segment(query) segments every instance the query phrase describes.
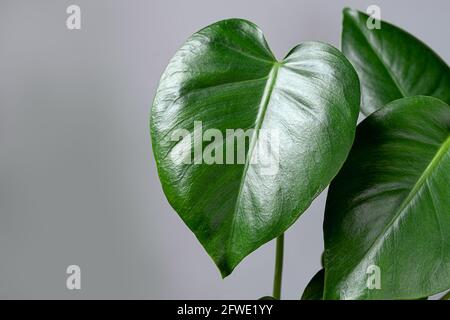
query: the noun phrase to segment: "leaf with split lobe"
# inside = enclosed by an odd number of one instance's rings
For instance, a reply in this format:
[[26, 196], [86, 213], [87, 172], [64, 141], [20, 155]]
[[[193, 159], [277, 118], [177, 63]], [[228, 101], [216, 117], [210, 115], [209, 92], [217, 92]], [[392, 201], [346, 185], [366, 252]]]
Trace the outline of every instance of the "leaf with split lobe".
[[368, 16], [355, 10], [345, 9], [344, 14], [342, 37], [342, 51], [353, 64], [359, 76], [361, 83], [362, 112], [367, 115], [375, 111], [391, 101], [405, 97], [420, 95], [434, 96], [450, 104], [450, 70], [447, 64], [434, 52], [422, 42], [410, 34], [391, 24], [381, 21], [379, 29], [367, 27]]
[[[420, 96], [400, 99], [389, 104], [365, 119], [358, 127], [354, 145], [341, 171], [330, 185], [326, 206], [324, 225], [325, 251], [325, 299], [415, 299], [436, 294], [450, 288], [450, 106], [436, 98]], [[379, 270], [379, 288], [373, 286], [369, 290], [368, 282], [370, 276], [375, 276]]]
[[[171, 60], [161, 79], [151, 112], [151, 130], [153, 150], [163, 190], [171, 205], [195, 235], [218, 266], [223, 276], [227, 276], [244, 257], [262, 245], [283, 233], [300, 215], [338, 172], [349, 151], [353, 141], [359, 107], [359, 85], [356, 73], [346, 58], [332, 46], [316, 42], [309, 42], [298, 45], [281, 61], [277, 61], [268, 46], [260, 29], [250, 22], [238, 18], [214, 23], [191, 36]], [[243, 129], [237, 135], [241, 137], [250, 130], [243, 148], [239, 148], [234, 135], [229, 133], [230, 129]], [[180, 128], [184, 138], [179, 139]]]

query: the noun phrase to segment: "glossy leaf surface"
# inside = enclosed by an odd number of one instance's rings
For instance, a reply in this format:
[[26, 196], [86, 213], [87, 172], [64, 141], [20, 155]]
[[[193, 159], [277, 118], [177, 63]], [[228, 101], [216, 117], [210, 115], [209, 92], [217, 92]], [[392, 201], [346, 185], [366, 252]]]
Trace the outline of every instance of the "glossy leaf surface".
[[435, 294], [450, 288], [450, 107], [439, 99], [420, 96], [400, 99], [389, 104], [365, 119], [358, 127], [354, 146], [342, 170], [331, 184], [327, 200], [324, 225], [325, 249], [325, 299], [415, 299]]
[[342, 51], [352, 63], [358, 73], [361, 83], [362, 112], [367, 115], [392, 101], [404, 97], [419, 95], [433, 96], [442, 100], [450, 104], [450, 70], [447, 64], [435, 53], [421, 41], [401, 29], [381, 20], [380, 29], [368, 29], [367, 22], [369, 17], [365, 14], [354, 10], [344, 9], [344, 16], [342, 38]]
[[[166, 196], [172, 206], [196, 236], [220, 269], [223, 276], [227, 276], [243, 258], [263, 244], [282, 234], [310, 204], [338, 172], [349, 151], [353, 141], [359, 107], [359, 85], [356, 73], [349, 62], [337, 49], [322, 43], [309, 42], [298, 45], [281, 61], [276, 60], [258, 27], [246, 20], [233, 19], [218, 22], [195, 33], [187, 41], [171, 60], [161, 79], [151, 113], [151, 130], [153, 150], [161, 182]], [[245, 147], [239, 156], [239, 146], [233, 147], [239, 135], [229, 134], [229, 129], [255, 130], [246, 137]], [[183, 139], [170, 139], [178, 129], [186, 130]], [[261, 156], [259, 152], [265, 147], [269, 150]], [[202, 125], [202, 130], [196, 130], [195, 123]], [[205, 138], [208, 128], [213, 135]], [[263, 130], [270, 133], [262, 138]]]

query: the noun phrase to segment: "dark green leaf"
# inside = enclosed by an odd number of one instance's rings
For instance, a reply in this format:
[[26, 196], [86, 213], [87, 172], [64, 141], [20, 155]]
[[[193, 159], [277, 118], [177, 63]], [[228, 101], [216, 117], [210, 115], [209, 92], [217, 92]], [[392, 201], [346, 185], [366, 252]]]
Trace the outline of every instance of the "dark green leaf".
[[323, 300], [324, 280], [324, 273], [325, 275], [324, 269], [319, 270], [310, 281], [305, 289], [301, 298], [301, 300]]
[[[389, 104], [370, 116], [358, 126], [355, 143], [343, 168], [330, 186], [326, 207], [324, 226], [326, 279], [324, 298], [329, 299], [414, 299], [439, 293], [450, 287], [450, 106], [435, 98], [419, 96], [400, 99]], [[376, 266], [379, 270], [381, 288], [374, 286]], [[372, 289], [367, 288], [368, 280]]]
[[342, 51], [353, 64], [358, 73], [361, 82], [362, 110], [364, 114], [368, 115], [391, 101], [404, 97], [419, 95], [426, 95], [438, 98], [450, 104], [450, 70], [447, 64], [426, 45], [408, 33], [386, 22], [381, 22], [381, 29], [369, 29], [366, 24], [368, 19], [366, 14], [345, 8], [344, 13], [342, 40]]
[[[299, 216], [328, 184], [338, 171], [346, 157], [353, 141], [359, 107], [359, 85], [356, 73], [349, 62], [337, 49], [322, 43], [309, 42], [298, 45], [281, 61], [276, 60], [268, 47], [261, 31], [253, 24], [245, 20], [233, 19], [218, 22], [194, 34], [173, 57], [163, 75], [154, 102], [151, 115], [152, 146], [162, 186], [171, 205], [194, 233], [218, 266], [223, 276], [227, 276], [243, 258], [260, 246], [283, 233]], [[206, 164], [201, 155], [201, 149], [215, 148], [215, 155], [226, 154], [235, 141], [233, 135], [227, 134], [227, 129], [254, 129], [254, 133], [250, 135], [243, 151], [244, 161], [237, 159], [235, 147], [230, 154], [232, 164]], [[201, 138], [200, 130], [194, 135], [194, 121], [201, 121], [203, 130], [214, 129], [227, 138], [214, 138], [199, 144], [194, 141]], [[169, 139], [176, 130], [187, 129], [187, 140]], [[268, 144], [269, 151], [261, 162], [255, 146]], [[277, 134], [279, 143], [261, 136], [262, 130]], [[200, 151], [195, 158], [192, 162], [194, 151], [199, 145]], [[181, 164], [180, 159], [189, 160]]]
[[258, 299], [259, 300], [277, 300], [277, 299], [271, 296], [264, 296]]

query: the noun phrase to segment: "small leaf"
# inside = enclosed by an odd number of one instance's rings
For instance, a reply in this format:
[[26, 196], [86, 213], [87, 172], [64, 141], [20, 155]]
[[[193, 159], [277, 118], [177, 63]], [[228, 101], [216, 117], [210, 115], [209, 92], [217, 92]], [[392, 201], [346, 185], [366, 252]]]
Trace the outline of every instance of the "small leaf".
[[324, 269], [319, 270], [310, 281], [305, 289], [301, 298], [301, 300], [323, 300], [324, 280], [324, 273], [325, 275]]
[[[232, 19], [218, 22], [192, 35], [171, 60], [161, 79], [151, 112], [151, 130], [153, 151], [164, 192], [172, 206], [196, 236], [217, 265], [225, 278], [241, 260], [260, 246], [280, 235], [297, 219], [337, 173], [349, 152], [353, 140], [359, 108], [359, 85], [356, 73], [346, 58], [335, 48], [324, 43], [309, 42], [298, 45], [280, 62], [275, 59], [258, 27], [246, 20]], [[229, 129], [253, 130], [239, 156], [234, 135], [228, 133]], [[260, 162], [255, 148], [267, 140], [269, 150]], [[180, 129], [187, 133], [181, 141], [170, 139], [173, 133]], [[214, 149], [214, 161], [206, 163], [205, 152]], [[261, 138], [262, 130], [277, 137], [273, 140]], [[204, 138], [208, 128], [218, 137]], [[201, 124], [201, 130], [194, 131], [196, 122]]]
[[450, 100], [450, 70], [448, 66], [441, 58], [422, 42], [398, 27], [382, 21], [380, 29], [369, 29], [366, 24], [369, 17], [365, 14], [354, 10], [345, 9], [342, 36], [342, 51], [353, 64], [359, 76], [361, 82], [362, 112], [367, 115], [373, 112], [388, 103], [399, 98], [420, 95], [426, 95], [438, 98], [449, 104]]
[[436, 294], [450, 288], [450, 106], [436, 98], [419, 96], [400, 99], [393, 102], [371, 115], [358, 126], [355, 143], [343, 168], [330, 186], [327, 200], [324, 224], [326, 281], [324, 299], [415, 299]]
[[264, 296], [258, 299], [259, 300], [277, 300], [277, 299], [271, 296]]

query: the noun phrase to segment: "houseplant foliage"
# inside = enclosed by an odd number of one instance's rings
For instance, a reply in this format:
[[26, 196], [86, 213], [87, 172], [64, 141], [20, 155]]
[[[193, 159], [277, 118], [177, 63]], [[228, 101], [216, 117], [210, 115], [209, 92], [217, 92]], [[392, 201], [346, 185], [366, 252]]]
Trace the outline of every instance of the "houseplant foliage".
[[[172, 58], [162, 76], [152, 107], [150, 123], [153, 150], [161, 183], [168, 201], [204, 247], [225, 278], [249, 254], [268, 241], [277, 238], [274, 287], [273, 296], [262, 299], [280, 298], [284, 233], [308, 207], [313, 199], [332, 181], [327, 200], [324, 225], [325, 251], [321, 270], [313, 277], [303, 293], [301, 299], [418, 299], [442, 292], [450, 287], [450, 94], [450, 71], [446, 63], [424, 44], [406, 32], [386, 22], [381, 22], [381, 29], [367, 29], [367, 15], [345, 8], [341, 49], [347, 57], [331, 46], [317, 42], [306, 42], [295, 47], [280, 61], [274, 57], [260, 29], [249, 21], [237, 19], [219, 21], [193, 34]], [[258, 145], [266, 142], [261, 134], [263, 129], [278, 133], [277, 148], [268, 148], [265, 163], [251, 160], [258, 158]], [[381, 270], [381, 287], [368, 289], [367, 270], [374, 266]], [[227, 148], [251, 129], [239, 161], [239, 150]], [[358, 127], [353, 145], [360, 102], [360, 84], [361, 80], [362, 113], [369, 115]], [[263, 173], [267, 165], [276, 171]]]
[[[380, 29], [369, 30], [365, 24], [367, 16], [362, 13], [346, 9], [344, 15], [342, 49], [355, 66], [361, 80], [363, 111], [369, 113], [378, 109], [358, 126], [356, 139], [345, 165], [330, 187], [327, 200], [324, 225], [325, 251], [325, 262], [324, 299], [417, 299], [441, 292], [450, 288], [450, 167], [450, 116], [448, 103], [450, 96], [450, 69], [434, 52], [421, 42], [401, 29], [382, 21]], [[377, 266], [381, 272], [381, 288], [368, 289], [367, 278], [371, 266]], [[403, 98], [416, 94], [437, 96], [446, 102], [432, 97], [418, 96]], [[379, 105], [394, 100], [380, 109]]]
[[304, 290], [302, 296], [301, 295], [301, 300], [323, 300], [323, 296], [324, 280], [325, 270], [321, 268], [314, 276], [310, 281]]
[[[327, 200], [324, 225], [325, 245], [325, 267], [326, 271], [324, 299], [415, 299], [435, 294], [450, 288], [450, 143], [450, 106], [434, 97], [417, 96], [400, 99], [390, 103], [364, 120], [358, 127], [356, 139], [351, 152], [342, 170], [331, 184]], [[381, 288], [370, 290], [367, 285], [367, 271], [371, 265], [381, 269]]]
[[449, 104], [450, 100], [450, 73], [448, 65], [424, 43], [405, 31], [381, 20], [380, 29], [368, 29], [367, 24], [368, 16], [355, 10], [345, 9], [344, 13], [342, 37], [342, 51], [353, 64], [359, 75], [361, 87], [362, 112], [367, 115], [382, 107], [388, 103], [399, 98], [420, 95], [432, 96], [440, 99]]
[[[196, 236], [217, 265], [225, 278], [243, 258], [263, 244], [281, 235], [302, 213], [338, 172], [352, 145], [359, 108], [359, 85], [357, 75], [348, 60], [336, 49], [329, 45], [316, 42], [303, 43], [292, 49], [283, 60], [277, 61], [268, 46], [260, 29], [250, 21], [231, 19], [215, 23], [192, 35], [171, 60], [161, 79], [151, 113], [151, 127], [152, 143], [161, 183], [169, 202]], [[194, 121], [201, 121], [203, 130], [214, 128], [227, 137], [227, 129], [256, 129], [245, 148], [246, 162], [231, 164], [217, 163], [207, 164], [198, 159], [189, 164], [179, 163], [179, 158], [191, 158], [194, 148]], [[275, 130], [279, 136], [279, 153], [269, 154], [277, 174], [262, 174], [259, 163], [251, 164], [252, 153], [259, 138], [258, 129]], [[193, 138], [188, 148], [181, 142], [168, 139], [173, 131], [180, 128], [188, 130]], [[228, 137], [222, 140], [205, 139], [202, 150], [218, 147], [222, 153], [234, 139]]]

